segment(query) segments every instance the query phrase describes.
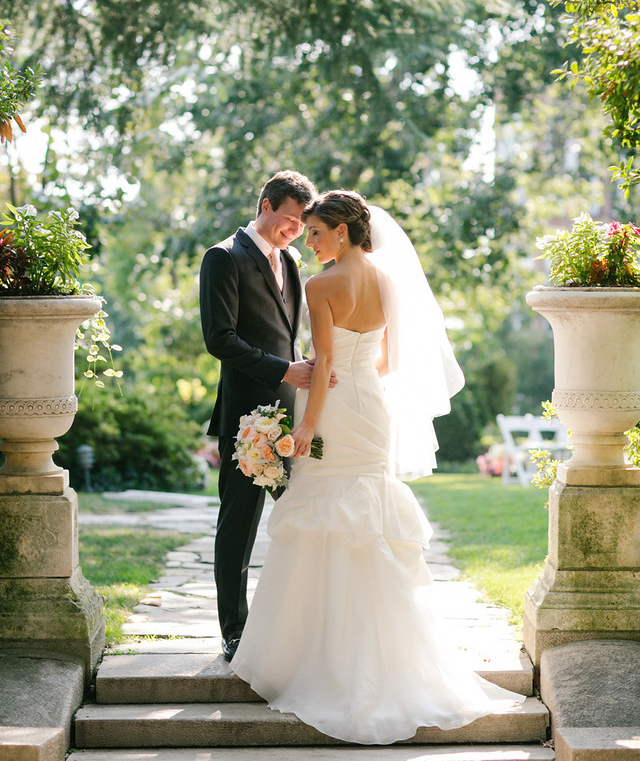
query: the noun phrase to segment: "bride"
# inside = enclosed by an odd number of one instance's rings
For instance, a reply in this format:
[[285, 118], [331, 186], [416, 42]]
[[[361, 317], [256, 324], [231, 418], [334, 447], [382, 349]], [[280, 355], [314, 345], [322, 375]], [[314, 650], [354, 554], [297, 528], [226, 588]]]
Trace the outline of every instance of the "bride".
[[[307, 243], [321, 264], [336, 263], [308, 281], [306, 287], [316, 357], [310, 389], [296, 393], [295, 457], [289, 488], [275, 505], [268, 526], [271, 542], [240, 644], [230, 667], [275, 709], [296, 714], [302, 721], [339, 740], [367, 744], [385, 744], [412, 737], [421, 725], [454, 729], [496, 711], [497, 702], [525, 699], [485, 681], [459, 663], [459, 655], [449, 647], [430, 608], [431, 577], [422, 554], [433, 532], [408, 486], [399, 480], [432, 473], [437, 445], [431, 419], [450, 411], [450, 399], [465, 383], [446, 336], [443, 317], [424, 276], [416, 252], [404, 232], [383, 209], [368, 207], [357, 193], [341, 190], [320, 195], [302, 215], [308, 229]], [[312, 437], [321, 435], [325, 448], [321, 461], [308, 457]], [[332, 368], [339, 382], [329, 389]]]

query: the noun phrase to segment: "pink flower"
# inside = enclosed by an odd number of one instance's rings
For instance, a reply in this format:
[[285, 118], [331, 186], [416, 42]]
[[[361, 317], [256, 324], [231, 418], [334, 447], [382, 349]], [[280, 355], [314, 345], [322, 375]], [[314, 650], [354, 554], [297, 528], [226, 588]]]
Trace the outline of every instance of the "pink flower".
[[636, 226], [632, 223], [629, 223], [629, 225], [631, 229], [636, 235], [640, 236], [640, 228]]
[[295, 448], [295, 443], [293, 437], [289, 434], [287, 434], [275, 443], [275, 449], [278, 455], [282, 457], [291, 457]]
[[240, 437], [242, 441], [246, 441], [256, 436], [256, 429], [252, 425], [248, 425], [243, 429]]
[[249, 463], [245, 457], [239, 457], [238, 460], [238, 466], [244, 475], [249, 477], [252, 475], [251, 468]]
[[261, 433], [254, 436], [252, 440], [252, 445], [258, 449], [261, 449], [267, 442], [267, 436]]
[[613, 236], [620, 230], [621, 230], [621, 226], [619, 222], [618, 222], [613, 221], [610, 225], [608, 229], [607, 234], [612, 237]]

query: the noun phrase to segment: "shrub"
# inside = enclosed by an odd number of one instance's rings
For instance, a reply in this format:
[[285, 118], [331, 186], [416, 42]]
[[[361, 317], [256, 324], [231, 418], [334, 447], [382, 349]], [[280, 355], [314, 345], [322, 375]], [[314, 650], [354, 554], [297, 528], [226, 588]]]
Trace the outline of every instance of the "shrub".
[[91, 483], [94, 490], [120, 490], [130, 488], [158, 490], [177, 490], [192, 489], [200, 485], [203, 479], [191, 454], [198, 449], [200, 436], [199, 426], [188, 419], [178, 402], [149, 393], [133, 392], [129, 389], [124, 396], [105, 390], [93, 395], [92, 400], [81, 397], [78, 412], [71, 430], [59, 441], [60, 451], [53, 457], [57, 463], [70, 471], [71, 483], [75, 488], [84, 488], [84, 473], [80, 466], [76, 452], [79, 445], [87, 444], [94, 448], [95, 462], [91, 470]]

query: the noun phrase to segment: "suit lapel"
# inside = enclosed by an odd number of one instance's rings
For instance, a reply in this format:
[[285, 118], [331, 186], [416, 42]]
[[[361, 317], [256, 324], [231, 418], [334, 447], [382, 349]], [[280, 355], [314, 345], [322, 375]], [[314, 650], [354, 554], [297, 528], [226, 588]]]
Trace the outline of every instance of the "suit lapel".
[[[284, 318], [288, 324], [292, 327], [286, 310], [281, 291], [278, 286], [271, 266], [267, 258], [260, 250], [241, 227], [237, 232], [236, 237], [241, 243], [250, 257], [254, 260], [265, 279], [273, 295], [276, 300]], [[284, 257], [287, 264], [290, 260], [290, 255]], [[300, 300], [297, 297], [296, 314]], [[288, 276], [291, 276], [291, 269], [288, 270]], [[300, 290], [300, 286], [298, 282], [298, 293]]]
[[294, 325], [300, 325], [302, 309], [302, 289], [298, 265], [288, 250], [284, 250], [283, 263], [287, 270], [287, 277], [290, 281], [293, 287], [294, 295]]

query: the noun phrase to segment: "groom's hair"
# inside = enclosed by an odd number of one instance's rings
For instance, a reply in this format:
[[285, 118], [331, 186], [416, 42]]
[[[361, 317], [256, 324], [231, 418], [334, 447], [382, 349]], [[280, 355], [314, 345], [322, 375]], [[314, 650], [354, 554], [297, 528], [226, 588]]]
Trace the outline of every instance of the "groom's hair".
[[290, 170], [286, 170], [277, 173], [266, 182], [261, 191], [257, 207], [256, 218], [260, 216], [263, 202], [266, 197], [269, 201], [274, 212], [288, 198], [292, 198], [297, 202], [306, 206], [317, 196], [317, 190], [312, 182], [305, 176], [298, 172]]

